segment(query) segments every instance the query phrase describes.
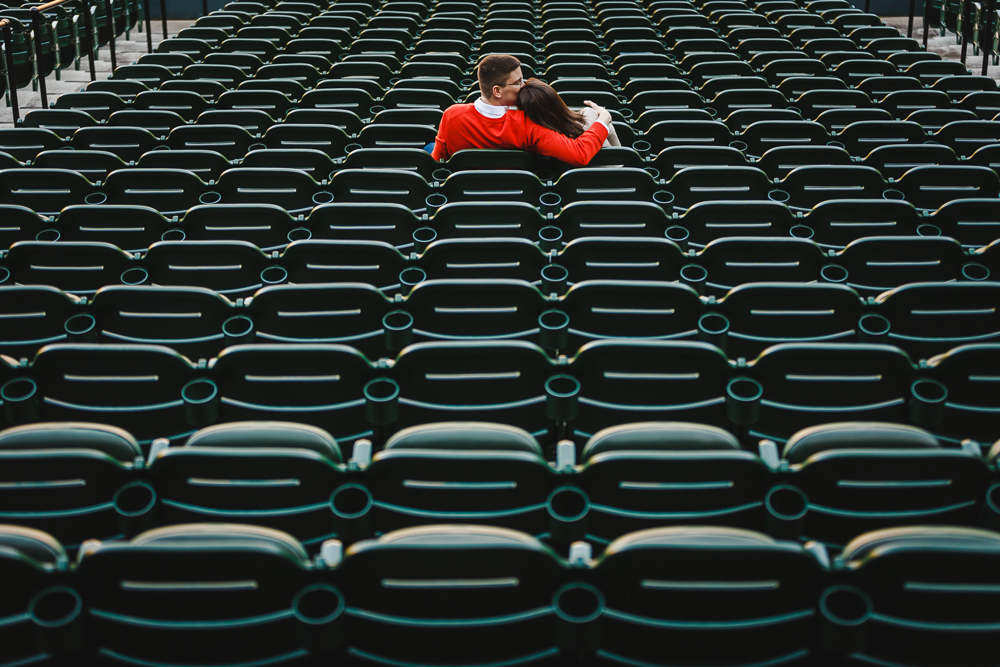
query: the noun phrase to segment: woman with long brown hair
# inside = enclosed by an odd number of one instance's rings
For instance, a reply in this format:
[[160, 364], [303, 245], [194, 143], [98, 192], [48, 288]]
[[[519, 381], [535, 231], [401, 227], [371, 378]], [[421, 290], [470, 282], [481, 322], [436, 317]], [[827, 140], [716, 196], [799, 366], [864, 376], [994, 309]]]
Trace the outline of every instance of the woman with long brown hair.
[[[530, 120], [539, 125], [554, 130], [571, 138], [577, 138], [597, 120], [598, 114], [589, 105], [580, 112], [572, 111], [551, 86], [535, 78], [526, 80], [518, 95], [518, 106]], [[609, 134], [603, 146], [621, 146], [613, 127], [609, 127]]]

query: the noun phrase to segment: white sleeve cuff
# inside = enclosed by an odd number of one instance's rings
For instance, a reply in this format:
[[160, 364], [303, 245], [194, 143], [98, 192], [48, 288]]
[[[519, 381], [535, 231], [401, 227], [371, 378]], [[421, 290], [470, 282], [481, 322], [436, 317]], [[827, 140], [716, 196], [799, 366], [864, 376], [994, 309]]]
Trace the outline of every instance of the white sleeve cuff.
[[611, 128], [610, 126], [599, 119], [595, 119], [594, 124], [599, 124], [603, 126], [610, 135]]

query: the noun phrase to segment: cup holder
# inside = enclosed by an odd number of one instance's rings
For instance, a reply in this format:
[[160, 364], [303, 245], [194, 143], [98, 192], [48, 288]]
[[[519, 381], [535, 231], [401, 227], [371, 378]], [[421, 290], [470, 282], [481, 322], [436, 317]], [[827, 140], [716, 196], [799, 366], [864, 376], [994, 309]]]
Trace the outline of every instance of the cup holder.
[[288, 277], [288, 273], [285, 268], [276, 265], [276, 266], [267, 267], [261, 271], [260, 278], [263, 283], [268, 285], [272, 285], [284, 283]]
[[660, 172], [657, 168], [649, 166], [643, 167], [646, 172], [650, 174], [651, 178], [655, 181], [660, 179]]
[[672, 206], [675, 200], [675, 196], [671, 192], [664, 190], [661, 190], [654, 192], [652, 198], [653, 202], [661, 206]]
[[939, 381], [928, 378], [919, 378], [910, 385], [910, 419], [913, 424], [927, 428], [937, 426], [943, 421], [948, 393], [947, 387]]
[[629, 120], [634, 117], [634, 113], [632, 109], [626, 108], [621, 108], [620, 112], [622, 116], [625, 120]]
[[814, 230], [809, 226], [800, 224], [796, 224], [789, 229], [789, 233], [791, 237], [801, 239], [812, 239], [814, 235]]
[[941, 229], [935, 225], [927, 223], [919, 224], [916, 230], [918, 236], [925, 237], [939, 237], [943, 235]]
[[765, 526], [769, 534], [779, 539], [796, 540], [800, 535], [804, 526], [804, 521], [809, 509], [808, 499], [802, 491], [793, 486], [780, 485], [771, 488], [767, 493], [764, 501], [766, 513]]
[[363, 149], [362, 145], [358, 143], [350, 143], [345, 145], [344, 150], [347, 155], [357, 150]]
[[775, 189], [768, 192], [768, 199], [775, 202], [785, 204], [790, 200], [790, 196], [788, 192], [780, 189]]
[[330, 499], [331, 509], [335, 516], [345, 519], [354, 520], [366, 515], [373, 506], [373, 496], [367, 488], [359, 484], [343, 484], [332, 492]]
[[261, 150], [265, 150], [268, 148], [266, 144], [258, 142], [258, 143], [251, 144], [248, 148], [248, 153], [254, 151]]
[[905, 200], [905, 194], [897, 189], [885, 189], [882, 194], [883, 199], [897, 201], [901, 201]]
[[6, 267], [0, 266], [0, 284], [6, 284], [10, 277], [10, 271]]
[[714, 345], [722, 350], [726, 350], [726, 340], [728, 331], [730, 327], [729, 319], [720, 313], [714, 313], [710, 312], [704, 314], [699, 318], [697, 323], [700, 340]]
[[293, 598], [291, 608], [296, 625], [296, 636], [300, 646], [313, 655], [330, 655], [339, 651], [345, 643], [344, 614], [346, 607], [345, 599], [338, 589], [328, 584], [318, 583], [304, 587]]
[[707, 277], [707, 270], [701, 266], [696, 264], [689, 264], [682, 267], [679, 272], [681, 280], [686, 284], [694, 288], [700, 295], [704, 290]]
[[199, 197], [199, 203], [208, 205], [215, 204], [220, 202], [222, 198], [221, 194], [215, 191], [208, 191], [203, 193]]
[[321, 205], [331, 203], [334, 201], [334, 196], [331, 192], [323, 190], [325, 191], [319, 191], [314, 194], [311, 199], [315, 205]]
[[990, 270], [985, 266], [978, 263], [968, 263], [962, 266], [961, 272], [964, 278], [971, 281], [986, 281], [990, 276]]
[[147, 271], [140, 267], [134, 267], [125, 270], [120, 277], [122, 284], [127, 285], [141, 285], [147, 282], [149, 276]]
[[383, 318], [382, 323], [386, 348], [391, 352], [398, 352], [412, 343], [414, 318], [410, 313], [400, 310], [387, 313]]
[[551, 192], [545, 192], [539, 197], [540, 208], [543, 214], [554, 214], [559, 211], [561, 203], [561, 197], [557, 193]]
[[745, 152], [748, 148], [746, 142], [739, 140], [734, 140], [728, 143], [729, 147], [733, 148], [741, 152]]
[[568, 270], [564, 267], [558, 264], [550, 264], [543, 267], [541, 271], [541, 276], [542, 290], [544, 295], [555, 294], [560, 295], [564, 294], [568, 277]]
[[57, 242], [61, 237], [59, 230], [52, 228], [42, 230], [36, 234], [35, 241], [46, 242]]
[[640, 157], [644, 159], [647, 158], [652, 147], [648, 141], [642, 140], [637, 140], [632, 143], [632, 149], [639, 153]]
[[553, 309], [542, 312], [538, 318], [541, 348], [551, 351], [565, 350], [568, 345], [570, 320], [568, 315], [560, 310]]
[[556, 375], [547, 379], [544, 384], [544, 388], [546, 396], [546, 414], [549, 419], [558, 422], [567, 422], [576, 418], [578, 411], [578, 403], [581, 386], [576, 378], [566, 375]]
[[35, 643], [38, 649], [51, 657], [58, 658], [75, 654], [83, 649], [85, 645], [82, 598], [78, 592], [68, 586], [53, 586], [42, 590], [32, 597], [28, 604], [27, 614], [32, 626]]
[[862, 342], [875, 343], [883, 343], [887, 342], [891, 325], [889, 320], [885, 317], [876, 313], [866, 313], [860, 317], [858, 322], [859, 338]]
[[552, 605], [556, 621], [556, 643], [560, 650], [568, 655], [597, 651], [601, 643], [600, 621], [605, 609], [605, 599], [599, 589], [589, 584], [574, 582], [563, 586], [554, 593]]
[[443, 167], [434, 170], [431, 175], [433, 181], [445, 181], [450, 176], [452, 172], [448, 169]]
[[734, 424], [744, 426], [753, 424], [759, 419], [760, 407], [760, 402], [763, 392], [763, 386], [757, 381], [748, 377], [738, 377], [728, 381], [726, 389], [726, 400], [727, 418]]
[[69, 317], [64, 323], [64, 331], [69, 342], [92, 342], [96, 340], [96, 318], [92, 315], [88, 313], [79, 313]]
[[838, 585], [825, 589], [819, 598], [820, 626], [820, 643], [824, 650], [835, 655], [850, 655], [863, 651], [867, 642], [867, 627], [873, 613], [873, 602], [865, 592], [855, 587], [846, 585]]
[[212, 380], [205, 378], [198, 378], [187, 383], [181, 390], [181, 396], [184, 407], [185, 419], [191, 425], [197, 428], [201, 428], [217, 422], [219, 411], [219, 393], [217, 385]]
[[40, 404], [37, 384], [33, 379], [25, 377], [11, 379], [0, 387], [0, 398], [3, 402], [4, 413], [7, 421], [14, 425], [38, 422], [40, 418]]
[[124, 485], [115, 494], [113, 498], [113, 506], [118, 517], [119, 528], [126, 537], [131, 537], [155, 525], [153, 516], [157, 501], [157, 495], [153, 487], [144, 482], [136, 481]]
[[843, 283], [847, 281], [848, 275], [848, 271], [844, 268], [838, 265], [830, 264], [822, 267], [820, 271], [820, 276], [825, 282], [834, 283]]
[[448, 203], [448, 199], [444, 194], [438, 193], [432, 193], [425, 198], [425, 204], [428, 214], [429, 215], [433, 215], [443, 206]]
[[100, 205], [105, 203], [108, 198], [106, 194], [102, 192], [93, 192], [88, 194], [84, 198], [84, 203], [91, 205]]
[[238, 315], [229, 318], [222, 323], [222, 331], [226, 345], [233, 345], [250, 343], [253, 339], [254, 325], [253, 321], [250, 317], [243, 315]]
[[387, 426], [398, 420], [400, 387], [395, 381], [389, 378], [376, 378], [367, 383], [363, 390], [366, 407], [366, 415], [370, 424], [377, 426]]
[[302, 227], [298, 227], [289, 231], [286, 237], [289, 242], [304, 241], [310, 240], [312, 237], [312, 232], [308, 228]]
[[186, 238], [186, 233], [183, 229], [177, 228], [172, 228], [163, 232], [161, 236], [161, 241], [184, 241]]
[[561, 241], [563, 236], [563, 232], [560, 228], [553, 226], [547, 226], [540, 229], [538, 233], [540, 247], [543, 251], [548, 252], [557, 251], [561, 246]]
[[426, 274], [423, 269], [416, 267], [409, 267], [400, 272], [399, 278], [401, 291], [404, 296], [408, 295], [415, 286], [426, 280]]
[[423, 254], [427, 248], [427, 246], [435, 241], [438, 235], [435, 229], [428, 227], [422, 227], [415, 230], [412, 235], [414, 250], [417, 254]]

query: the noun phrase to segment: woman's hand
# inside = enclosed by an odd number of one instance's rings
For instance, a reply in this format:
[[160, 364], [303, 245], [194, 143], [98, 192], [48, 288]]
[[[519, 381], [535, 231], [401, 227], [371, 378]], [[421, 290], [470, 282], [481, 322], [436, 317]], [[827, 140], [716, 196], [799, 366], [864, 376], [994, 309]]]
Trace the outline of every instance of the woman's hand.
[[588, 106], [597, 113], [597, 120], [601, 121], [606, 127], [610, 128], [611, 126], [612, 118], [610, 113], [607, 109], [596, 104], [586, 99], [583, 103]]

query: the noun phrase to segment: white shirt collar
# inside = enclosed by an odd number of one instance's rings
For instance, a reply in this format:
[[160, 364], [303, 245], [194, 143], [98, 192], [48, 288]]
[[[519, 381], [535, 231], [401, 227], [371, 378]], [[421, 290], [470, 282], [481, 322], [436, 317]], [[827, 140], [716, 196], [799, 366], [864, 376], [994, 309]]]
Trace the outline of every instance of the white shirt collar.
[[474, 106], [478, 112], [488, 118], [502, 118], [506, 113], [509, 107], [507, 106], [501, 106], [491, 105], [486, 102], [481, 97], [474, 100]]

